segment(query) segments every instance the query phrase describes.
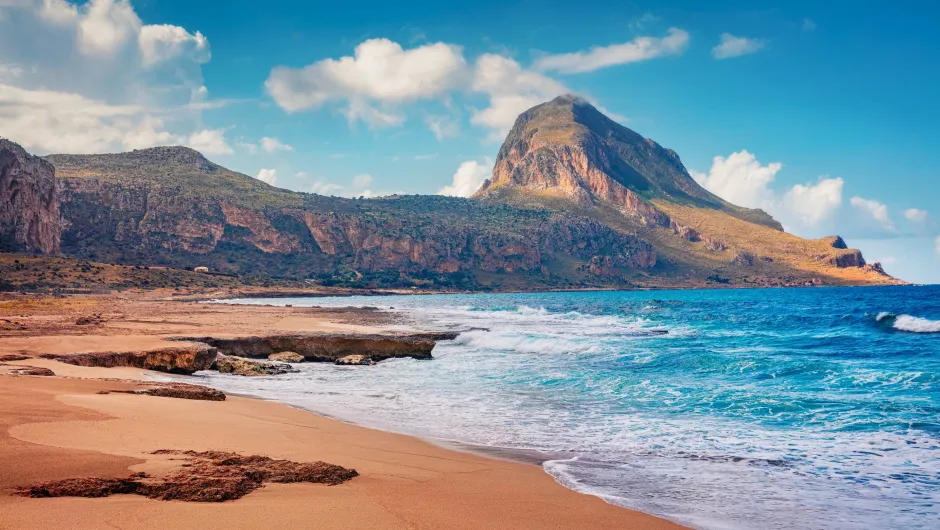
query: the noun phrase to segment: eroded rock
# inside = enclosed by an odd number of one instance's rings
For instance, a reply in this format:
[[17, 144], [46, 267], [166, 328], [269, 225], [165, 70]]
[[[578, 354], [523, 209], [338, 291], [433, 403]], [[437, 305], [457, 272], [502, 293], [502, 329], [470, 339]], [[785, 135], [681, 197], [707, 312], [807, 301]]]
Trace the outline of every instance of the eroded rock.
[[55, 376], [55, 373], [51, 370], [47, 368], [30, 366], [23, 366], [12, 370], [8, 373], [15, 375], [36, 376]]
[[291, 363], [299, 363], [305, 361], [304, 357], [298, 353], [290, 351], [285, 351], [283, 352], [275, 353], [268, 356], [268, 360], [277, 361]]
[[197, 371], [209, 369], [216, 360], [217, 350], [205, 344], [192, 344], [138, 352], [104, 352], [69, 354], [44, 354], [39, 357], [74, 365], [90, 367], [118, 367], [125, 366], [171, 373], [190, 374]]
[[219, 372], [245, 376], [263, 376], [278, 375], [297, 371], [288, 364], [281, 362], [273, 362], [257, 361], [240, 357], [218, 354], [216, 362], [216, 367]]
[[121, 393], [185, 399], [215, 401], [224, 401], [226, 397], [225, 393], [212, 388], [184, 383], [150, 383], [140, 382], [148, 388], [128, 390], [113, 390], [97, 392], [100, 394]]
[[204, 343], [218, 349], [221, 354], [254, 359], [267, 359], [270, 355], [286, 351], [299, 353], [308, 362], [334, 362], [338, 359], [350, 355], [367, 355], [377, 362], [385, 359], [409, 357], [420, 359], [432, 359], [431, 353], [438, 340], [453, 340], [459, 334], [451, 332], [429, 333], [395, 334], [337, 334], [333, 333], [313, 334], [278, 335], [262, 337], [257, 336], [233, 338], [195, 337], [182, 337], [174, 339]]
[[341, 365], [374, 365], [375, 361], [371, 357], [364, 355], [350, 355], [348, 356], [342, 357], [336, 360], [334, 364]]
[[356, 471], [320, 461], [309, 463], [301, 463], [255, 455], [245, 456], [234, 453], [215, 451], [198, 452], [194, 451], [158, 450], [151, 454], [174, 455], [183, 456], [187, 462], [177, 471], [162, 478], [155, 478], [143, 473], [138, 473], [122, 479], [76, 478], [41, 483], [16, 489], [16, 494], [27, 497], [39, 498], [54, 497], [85, 497], [98, 498], [118, 494], [135, 494], [161, 500], [176, 500], [190, 502], [222, 502], [240, 498], [261, 487], [265, 482], [286, 483], [304, 482], [339, 485], [359, 475]]

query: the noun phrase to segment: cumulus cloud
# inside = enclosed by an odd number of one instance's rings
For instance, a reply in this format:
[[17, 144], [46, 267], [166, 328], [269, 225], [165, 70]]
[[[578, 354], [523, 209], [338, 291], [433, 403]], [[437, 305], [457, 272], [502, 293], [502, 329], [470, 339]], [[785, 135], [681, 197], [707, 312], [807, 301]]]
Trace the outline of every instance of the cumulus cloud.
[[256, 178], [261, 181], [272, 186], [276, 184], [277, 177], [276, 173], [276, 169], [261, 169], [258, 174]]
[[215, 155], [223, 155], [232, 154], [234, 151], [228, 143], [225, 137], [223, 129], [206, 129], [191, 134], [186, 142], [186, 145], [204, 154]]
[[471, 123], [491, 129], [490, 140], [501, 140], [508, 133], [519, 114], [536, 105], [568, 92], [567, 88], [557, 81], [538, 72], [524, 69], [515, 60], [496, 54], [483, 54], [476, 60], [471, 88], [474, 90], [488, 95], [490, 104], [487, 108], [473, 111], [471, 115]]
[[[83, 6], [77, 18], [79, 48], [83, 54], [112, 54], [125, 45], [125, 43], [140, 32], [142, 24], [136, 13], [127, 0], [92, 0]], [[61, 6], [57, 11], [62, 12]]]
[[922, 223], [927, 220], [928, 215], [927, 211], [915, 208], [904, 210], [903, 214], [906, 219], [912, 222], [918, 223]]
[[820, 177], [816, 184], [796, 184], [783, 196], [782, 203], [784, 207], [795, 215], [804, 226], [814, 226], [828, 218], [841, 206], [844, 183], [843, 178], [834, 178]]
[[455, 196], [460, 197], [469, 197], [479, 189], [482, 184], [491, 174], [493, 161], [487, 157], [483, 163], [473, 160], [463, 162], [459, 167], [453, 176], [451, 184], [442, 188], [438, 192], [439, 195]]
[[689, 34], [680, 28], [670, 28], [666, 36], [661, 38], [644, 36], [635, 38], [629, 42], [607, 46], [597, 46], [585, 51], [570, 53], [546, 55], [541, 57], [534, 62], [534, 69], [542, 71], [555, 71], [567, 74], [588, 72], [607, 67], [642, 61], [665, 56], [682, 54], [688, 46]]
[[263, 150], [268, 153], [274, 153], [278, 151], [293, 151], [294, 149], [291, 145], [285, 144], [276, 138], [270, 137], [263, 137], [260, 142], [260, 145]]
[[361, 119], [373, 126], [400, 124], [404, 117], [389, 111], [375, 108], [376, 103], [392, 106], [410, 101], [435, 98], [463, 85], [467, 66], [460, 47], [439, 42], [406, 50], [399, 44], [387, 39], [369, 39], [356, 46], [353, 56], [322, 60], [302, 68], [279, 66], [272, 70], [265, 84], [267, 91], [279, 106], [289, 112], [293, 112], [316, 108], [329, 101], [341, 101], [349, 104], [345, 114], [351, 120]]
[[820, 177], [816, 183], [796, 184], [781, 195], [772, 187], [777, 175], [783, 168], [783, 163], [775, 162], [764, 165], [750, 152], [743, 150], [724, 157], [716, 156], [708, 174], [689, 171], [698, 183], [713, 193], [734, 204], [747, 207], [764, 209], [790, 228], [794, 227], [811, 229], [830, 219], [841, 206], [844, 183], [843, 178]]
[[893, 232], [897, 230], [890, 216], [887, 206], [877, 201], [863, 198], [859, 196], [855, 196], [850, 199], [850, 204], [855, 208], [877, 222], [882, 227], [886, 230]]
[[207, 141], [222, 134], [203, 127], [197, 109], [186, 108], [202, 84], [201, 66], [209, 59], [207, 38], [199, 33], [168, 25], [154, 26], [144, 25], [128, 0], [90, 0], [82, 4], [65, 0], [6, 0], [0, 23], [0, 65], [7, 65], [8, 73], [0, 72], [0, 134], [38, 152], [107, 152], [172, 143], [189, 145], [195, 143], [216, 154], [230, 152], [220, 143]]
[[204, 35], [197, 30], [193, 35], [183, 28], [178, 26], [164, 24], [162, 25], [148, 25], [141, 28], [139, 35], [139, 43], [144, 66], [150, 66], [185, 55], [198, 64], [209, 62], [211, 55], [208, 41]]
[[712, 49], [712, 54], [714, 58], [719, 59], [733, 58], [758, 52], [766, 46], [766, 40], [735, 36], [729, 33], [723, 33], [720, 37], [720, 43]]
[[783, 167], [782, 163], [774, 162], [764, 166], [757, 160], [756, 156], [745, 149], [725, 157], [719, 156], [714, 157], [710, 173], [706, 175], [699, 174], [699, 183], [713, 193], [732, 203], [737, 205], [755, 208], [765, 207], [768, 201], [773, 200], [774, 194], [769, 185], [775, 180], [777, 174]]

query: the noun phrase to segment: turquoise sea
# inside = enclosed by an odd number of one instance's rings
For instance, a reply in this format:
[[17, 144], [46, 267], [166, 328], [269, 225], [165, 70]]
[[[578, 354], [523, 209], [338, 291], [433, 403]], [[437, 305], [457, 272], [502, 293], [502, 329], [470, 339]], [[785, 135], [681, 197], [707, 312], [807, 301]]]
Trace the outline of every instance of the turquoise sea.
[[653, 513], [699, 528], [938, 528], [940, 517], [940, 287], [887, 287], [883, 288], [844, 288], [495, 294], [324, 298], [244, 299], [237, 303], [306, 306], [371, 306], [398, 312], [421, 328], [471, 330], [436, 347], [433, 361], [389, 360], [368, 368], [301, 363], [299, 373], [263, 379], [203, 374], [207, 384], [289, 403], [356, 423], [439, 440], [543, 455], [545, 471], [570, 488], [600, 496], [612, 503]]

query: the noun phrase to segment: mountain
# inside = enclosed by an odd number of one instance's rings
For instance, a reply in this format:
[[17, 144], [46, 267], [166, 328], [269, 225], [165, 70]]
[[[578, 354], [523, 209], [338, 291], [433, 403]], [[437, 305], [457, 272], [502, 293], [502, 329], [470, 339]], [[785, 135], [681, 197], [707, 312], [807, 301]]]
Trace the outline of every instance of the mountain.
[[[282, 190], [209, 161], [196, 151], [182, 147], [161, 147], [116, 154], [29, 156], [11, 141], [0, 144], [0, 161], [17, 159], [0, 182], [32, 183], [28, 195], [0, 192], [0, 233], [37, 233], [12, 249], [61, 254], [85, 260], [121, 264], [190, 268], [202, 266], [224, 273], [312, 279], [324, 285], [485, 289], [696, 287], [714, 285], [752, 286], [898, 283], [876, 266], [867, 266], [859, 251], [848, 249], [840, 237], [808, 241], [786, 233], [766, 212], [733, 206], [703, 189], [689, 176], [676, 153], [617, 124], [583, 101], [567, 95], [522, 113], [499, 153], [493, 174], [473, 199], [415, 195], [365, 199], [350, 199]], [[49, 187], [53, 165], [56, 185]]]
[[474, 196], [481, 201], [565, 211], [598, 219], [615, 229], [634, 234], [655, 246], [660, 262], [653, 274], [694, 284], [699, 281], [739, 284], [775, 285], [782, 284], [894, 283], [877, 264], [867, 265], [860, 251], [848, 248], [839, 236], [809, 241], [784, 232], [782, 225], [762, 210], [735, 206], [704, 189], [690, 175], [675, 152], [615, 122], [580, 97], [565, 95], [530, 109], [519, 116], [500, 150], [491, 176]]
[[565, 95], [535, 107], [520, 115], [499, 152], [493, 174], [477, 193], [477, 197], [497, 197], [509, 190], [524, 190], [532, 194], [565, 198], [582, 205], [604, 201], [638, 216], [648, 223], [669, 225], [667, 218], [649, 203], [659, 200], [701, 208], [721, 211], [739, 219], [770, 227], [782, 232], [783, 226], [763, 211], [735, 206], [710, 193], [693, 180], [675, 152], [613, 121], [583, 99], [570, 95]]

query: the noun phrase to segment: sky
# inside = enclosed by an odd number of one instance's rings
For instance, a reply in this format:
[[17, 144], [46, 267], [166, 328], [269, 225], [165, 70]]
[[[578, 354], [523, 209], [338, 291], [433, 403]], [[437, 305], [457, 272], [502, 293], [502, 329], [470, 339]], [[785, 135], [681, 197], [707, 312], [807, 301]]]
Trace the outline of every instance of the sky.
[[163, 0], [0, 0], [0, 134], [36, 153], [118, 152], [158, 145], [189, 145], [218, 163], [274, 185], [303, 192], [367, 197], [395, 193], [470, 195], [489, 174], [501, 142], [519, 112], [563, 93], [578, 94], [624, 125], [677, 151], [694, 178], [711, 191], [736, 204], [768, 210], [790, 231], [806, 238], [839, 234], [890, 273], [911, 282], [940, 283], [940, 31], [940, 8], [928, 2], [594, 1], [355, 2]]

